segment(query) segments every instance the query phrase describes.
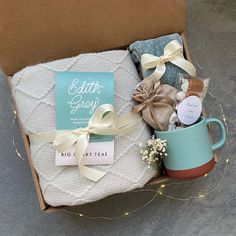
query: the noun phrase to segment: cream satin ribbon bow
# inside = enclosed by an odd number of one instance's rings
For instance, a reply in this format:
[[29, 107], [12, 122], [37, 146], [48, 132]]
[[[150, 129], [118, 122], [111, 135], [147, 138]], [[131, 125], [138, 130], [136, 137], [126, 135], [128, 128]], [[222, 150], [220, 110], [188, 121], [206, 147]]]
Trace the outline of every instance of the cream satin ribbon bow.
[[152, 68], [156, 68], [155, 71], [149, 76], [145, 78], [148, 79], [154, 79], [158, 80], [162, 77], [165, 72], [166, 68], [165, 64], [166, 62], [170, 62], [175, 65], [179, 67], [185, 71], [191, 76], [196, 76], [196, 70], [193, 64], [186, 60], [183, 55], [183, 48], [179, 43], [177, 40], [173, 40], [165, 46], [164, 51], [164, 55], [160, 56], [160, 57], [152, 55], [153, 54], [143, 54], [141, 57], [141, 63], [142, 67], [145, 71]]
[[55, 148], [59, 153], [64, 152], [68, 148], [75, 144], [75, 155], [77, 159], [79, 171], [85, 177], [91, 180], [96, 182], [103, 177], [107, 173], [100, 171], [96, 170], [81, 164], [81, 161], [89, 143], [89, 138], [91, 133], [99, 135], [120, 135], [128, 132], [134, 129], [135, 126], [140, 122], [141, 118], [138, 114], [131, 112], [125, 114], [118, 118], [116, 118], [114, 109], [113, 105], [109, 104], [103, 104], [97, 108], [90, 119], [86, 128], [79, 128], [74, 130], [62, 131], [52, 131], [44, 132], [32, 135], [29, 136], [31, 144], [38, 144], [52, 142]]

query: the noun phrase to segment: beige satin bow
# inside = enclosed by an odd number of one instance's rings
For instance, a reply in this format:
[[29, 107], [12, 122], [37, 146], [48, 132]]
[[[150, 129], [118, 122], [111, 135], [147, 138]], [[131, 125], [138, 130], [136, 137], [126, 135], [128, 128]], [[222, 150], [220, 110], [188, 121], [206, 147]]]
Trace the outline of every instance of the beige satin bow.
[[145, 71], [152, 68], [155, 68], [154, 72], [149, 76], [145, 78], [148, 79], [154, 79], [158, 80], [162, 77], [165, 72], [166, 68], [165, 64], [166, 62], [170, 62], [175, 65], [179, 67], [185, 71], [191, 76], [196, 76], [196, 70], [193, 64], [186, 60], [183, 55], [183, 48], [179, 43], [177, 40], [173, 40], [165, 46], [164, 51], [164, 55], [160, 56], [160, 57], [152, 55], [153, 54], [143, 54], [141, 57], [141, 65], [144, 70]]
[[[147, 117], [147, 121], [145, 120], [147, 122], [149, 122], [151, 126], [157, 128], [158, 128], [163, 131], [164, 129], [162, 122], [160, 122], [156, 114], [155, 107], [158, 106], [159, 108], [159, 110], [164, 109], [166, 109], [166, 107], [173, 107], [174, 103], [174, 102], [169, 96], [165, 95], [154, 95], [152, 98], [145, 101], [135, 106], [134, 105], [133, 111], [135, 112], [139, 112], [143, 110], [148, 107], [151, 116], [154, 121], [155, 122], [151, 122]], [[145, 115], [145, 110], [143, 116], [145, 117], [143, 118], [146, 119], [147, 115]], [[151, 125], [153, 123], [156, 125]]]
[[152, 128], [157, 129], [164, 130], [167, 128], [170, 115], [173, 113], [174, 109], [175, 98], [178, 91], [177, 89], [167, 84], [161, 85], [160, 80], [156, 83], [150, 80], [143, 80], [136, 88], [133, 93], [132, 96], [135, 100], [140, 102], [132, 108], [134, 112], [142, 112], [142, 115], [145, 122], [149, 124]]
[[63, 152], [70, 147], [75, 144], [75, 155], [78, 163], [78, 167], [81, 174], [85, 177], [95, 182], [102, 178], [106, 173], [101, 171], [96, 170], [81, 164], [81, 161], [89, 143], [89, 138], [91, 133], [99, 135], [120, 135], [128, 132], [134, 129], [141, 119], [140, 115], [136, 114], [132, 112], [126, 114], [116, 119], [114, 108], [112, 104], [103, 104], [97, 108], [90, 119], [86, 128], [79, 128], [74, 130], [62, 131], [52, 131], [44, 132], [32, 135], [29, 136], [31, 144], [38, 144], [52, 142], [55, 148], [59, 153]]

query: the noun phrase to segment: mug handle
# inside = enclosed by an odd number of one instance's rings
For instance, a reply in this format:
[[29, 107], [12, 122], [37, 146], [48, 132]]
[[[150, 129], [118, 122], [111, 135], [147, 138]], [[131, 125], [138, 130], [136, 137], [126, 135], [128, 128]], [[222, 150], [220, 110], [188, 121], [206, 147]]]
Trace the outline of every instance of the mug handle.
[[212, 144], [211, 146], [213, 151], [219, 148], [225, 143], [226, 139], [226, 133], [225, 128], [223, 124], [219, 119], [215, 118], [207, 118], [206, 120], [207, 126], [210, 123], [215, 123], [219, 126], [221, 134], [220, 138], [217, 143]]

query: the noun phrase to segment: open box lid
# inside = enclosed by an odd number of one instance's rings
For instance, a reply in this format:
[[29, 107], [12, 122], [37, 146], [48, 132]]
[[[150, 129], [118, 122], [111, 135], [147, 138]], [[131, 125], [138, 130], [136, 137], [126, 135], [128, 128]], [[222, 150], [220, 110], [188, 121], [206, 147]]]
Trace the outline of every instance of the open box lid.
[[13, 0], [1, 2], [0, 13], [0, 65], [7, 74], [11, 75], [26, 66], [38, 63], [77, 55], [83, 52], [93, 52], [118, 48], [124, 48], [131, 43], [138, 39], [147, 39], [175, 32], [184, 32], [184, 0], [88, 0], [76, 0], [66, 1], [62, 0], [52, 1]]

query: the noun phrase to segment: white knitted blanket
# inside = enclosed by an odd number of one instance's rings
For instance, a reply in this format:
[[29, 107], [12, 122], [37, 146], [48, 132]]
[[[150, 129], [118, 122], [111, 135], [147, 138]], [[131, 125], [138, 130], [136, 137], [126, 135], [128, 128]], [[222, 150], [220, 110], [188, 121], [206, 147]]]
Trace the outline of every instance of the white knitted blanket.
[[[141, 187], [156, 175], [156, 171], [148, 168], [146, 164], [141, 161], [138, 144], [147, 140], [152, 135], [147, 125], [141, 122], [137, 129], [131, 133], [121, 136], [115, 138], [115, 159], [113, 165], [103, 166], [95, 166], [96, 169], [105, 171], [107, 174], [99, 181], [95, 183], [81, 176], [76, 166], [63, 167], [55, 165], [55, 151], [50, 144], [35, 145], [31, 145], [31, 152], [34, 166], [38, 174], [43, 195], [46, 202], [52, 206], [71, 205], [77, 205], [95, 201], [110, 195], [135, 189]], [[133, 89], [139, 82], [139, 77], [128, 51], [118, 50], [99, 53], [84, 54], [74, 57], [28, 67], [15, 74], [12, 79], [13, 88], [13, 92], [19, 112], [19, 116], [23, 125], [26, 135], [55, 129], [55, 103], [54, 98], [55, 76], [55, 72], [60, 71], [84, 71], [107, 72], [114, 72], [115, 80], [115, 108], [118, 116], [131, 110], [133, 103], [131, 96]]]

